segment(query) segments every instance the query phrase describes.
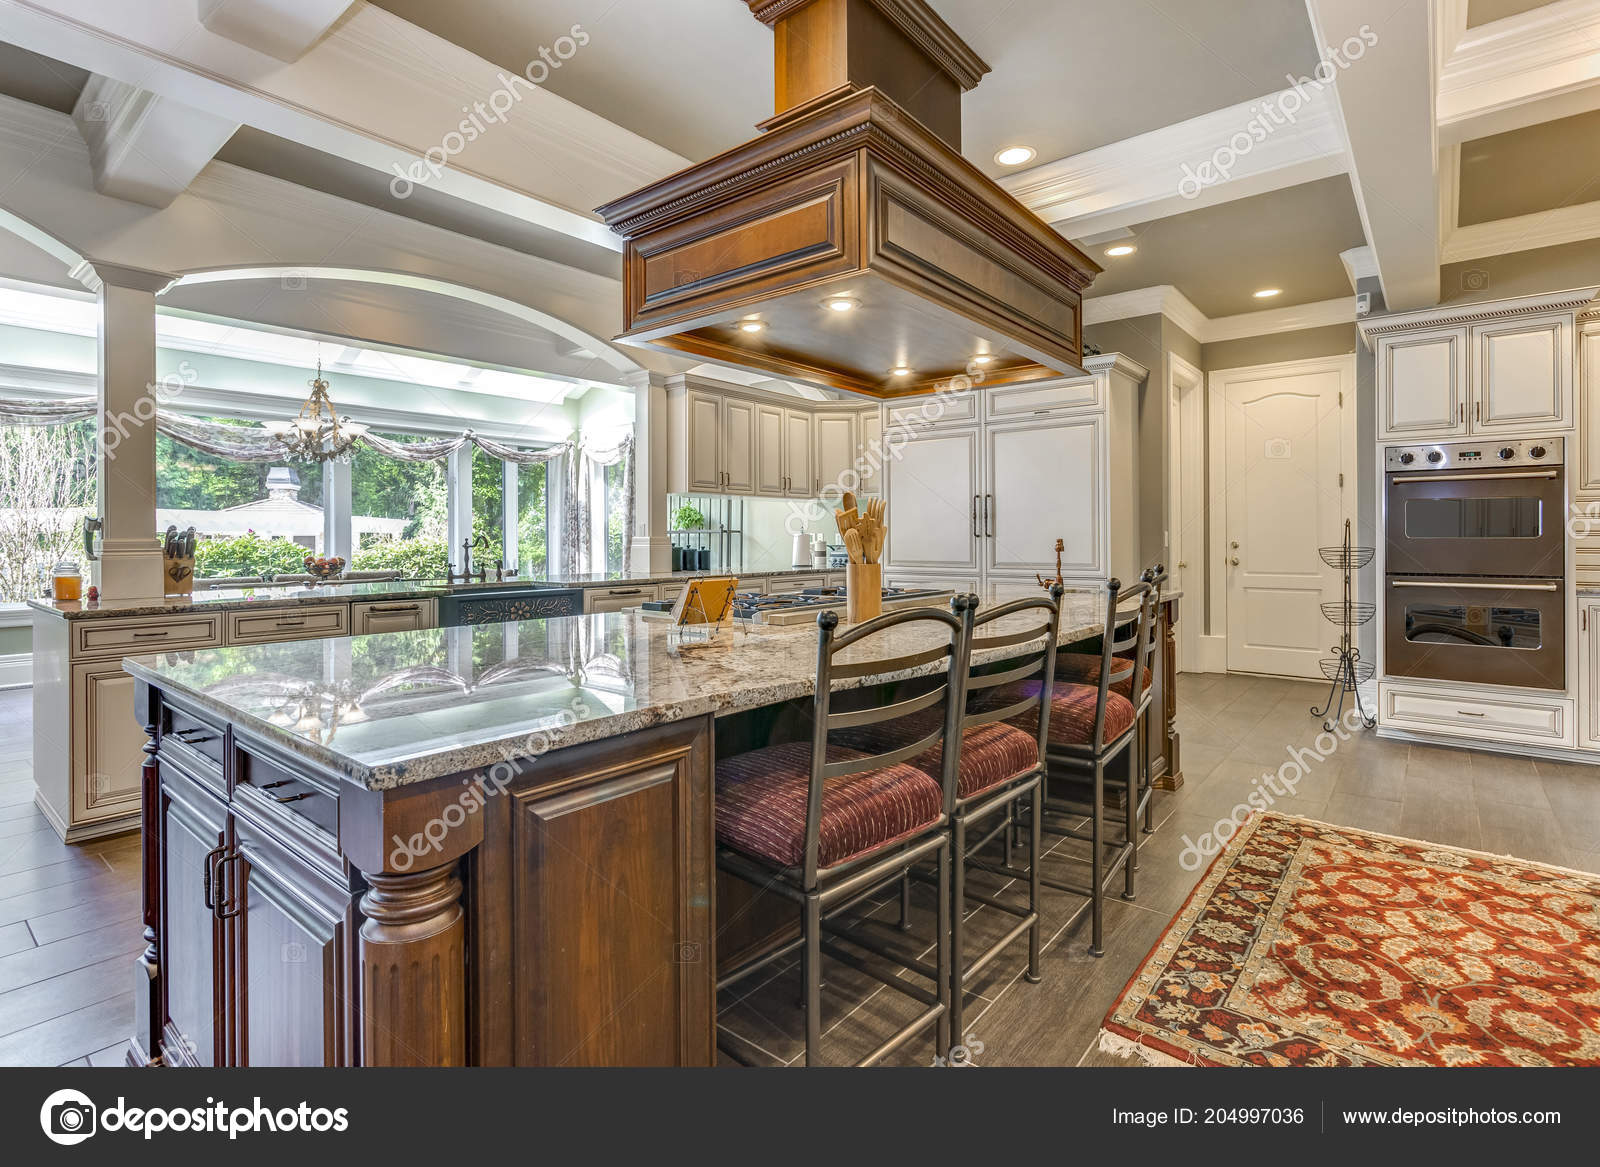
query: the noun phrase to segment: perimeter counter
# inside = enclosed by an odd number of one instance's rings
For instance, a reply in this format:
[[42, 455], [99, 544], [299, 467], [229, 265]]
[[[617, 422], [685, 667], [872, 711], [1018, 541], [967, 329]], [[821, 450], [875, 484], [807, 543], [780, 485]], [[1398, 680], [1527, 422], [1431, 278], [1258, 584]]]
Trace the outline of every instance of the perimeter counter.
[[[716, 965], [778, 940], [794, 922], [749, 885], [733, 887], [714, 870], [713, 763], [716, 751], [750, 748], [793, 734], [815, 686], [814, 627], [726, 629], [710, 644], [683, 644], [668, 626], [627, 612], [217, 648], [125, 660], [148, 736], [142, 773], [145, 939], [130, 1065], [713, 1065]], [[1098, 596], [1069, 593], [1062, 643], [1096, 637], [1102, 624]], [[1180, 780], [1172, 718], [1155, 719], [1152, 747], [1168, 786]], [[877, 652], [912, 652], [927, 633], [897, 629]]]

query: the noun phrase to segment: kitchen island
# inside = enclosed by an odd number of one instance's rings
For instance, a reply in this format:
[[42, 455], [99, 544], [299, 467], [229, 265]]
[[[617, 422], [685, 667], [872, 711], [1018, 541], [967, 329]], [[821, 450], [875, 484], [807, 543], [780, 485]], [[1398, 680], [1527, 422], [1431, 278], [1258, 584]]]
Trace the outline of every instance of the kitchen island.
[[[733, 931], [720, 931], [713, 854], [712, 767], [718, 741], [781, 723], [814, 688], [815, 628], [733, 627], [708, 644], [684, 644], [672, 628], [625, 613], [228, 647], [126, 660], [150, 737], [143, 773], [145, 948], [131, 1061], [138, 1064], [526, 1065], [709, 1064], [714, 1060], [715, 968]], [[1061, 642], [1079, 642], [1101, 631], [1100, 596], [1069, 593]], [[1154, 719], [1160, 765], [1176, 774], [1176, 738], [1168, 719]], [[921, 632], [897, 629], [873, 653], [913, 652]]]

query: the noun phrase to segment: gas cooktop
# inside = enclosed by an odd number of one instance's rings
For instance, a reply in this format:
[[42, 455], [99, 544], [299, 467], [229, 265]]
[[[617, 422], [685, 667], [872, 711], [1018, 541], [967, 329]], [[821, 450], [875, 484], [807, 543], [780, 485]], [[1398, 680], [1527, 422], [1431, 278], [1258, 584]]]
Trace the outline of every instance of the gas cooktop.
[[[737, 592], [733, 604], [733, 618], [740, 621], [777, 626], [813, 622], [819, 612], [831, 610], [843, 613], [846, 603], [846, 589], [842, 587], [821, 587], [791, 593], [767, 594], [752, 592]], [[882, 590], [882, 606], [884, 613], [909, 607], [940, 605], [948, 602], [954, 593], [948, 589], [887, 587]], [[672, 601], [642, 603], [641, 608], [647, 612], [670, 612]]]

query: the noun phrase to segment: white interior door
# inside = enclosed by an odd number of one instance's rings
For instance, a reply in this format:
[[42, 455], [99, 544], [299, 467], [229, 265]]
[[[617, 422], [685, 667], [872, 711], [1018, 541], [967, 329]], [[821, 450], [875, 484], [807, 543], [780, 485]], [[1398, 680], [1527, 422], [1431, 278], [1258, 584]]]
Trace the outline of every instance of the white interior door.
[[1320, 559], [1319, 546], [1340, 544], [1344, 511], [1342, 478], [1347, 447], [1341, 398], [1351, 359], [1221, 372], [1225, 443], [1225, 534], [1222, 551], [1227, 606], [1228, 670], [1306, 677], [1321, 677], [1319, 663], [1338, 634], [1320, 612], [1321, 603], [1340, 598], [1340, 577]]
[[[1169, 385], [1169, 481], [1167, 558], [1168, 590], [1184, 592], [1191, 600], [1186, 606], [1197, 615], [1205, 611], [1206, 571], [1205, 391], [1202, 372], [1174, 354], [1167, 356], [1172, 369]], [[1191, 618], [1180, 620], [1175, 651], [1178, 671], [1200, 671], [1205, 667], [1200, 658], [1199, 639], [1204, 627], [1203, 619]]]

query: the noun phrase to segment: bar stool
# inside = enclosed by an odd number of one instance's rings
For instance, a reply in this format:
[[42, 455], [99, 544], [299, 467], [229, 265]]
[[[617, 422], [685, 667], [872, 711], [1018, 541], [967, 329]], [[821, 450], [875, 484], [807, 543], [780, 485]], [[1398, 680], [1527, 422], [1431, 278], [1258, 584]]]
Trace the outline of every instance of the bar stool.
[[[835, 637], [838, 616], [830, 611], [818, 615], [817, 672], [812, 740], [771, 746], [719, 760], [716, 765], [716, 825], [718, 866], [801, 905], [801, 936], [730, 971], [717, 982], [719, 991], [792, 952], [802, 950], [807, 1066], [819, 1064], [821, 1040], [821, 956], [823, 951], [925, 1005], [925, 1009], [857, 1064], [870, 1066], [935, 1024], [940, 1056], [949, 1051], [951, 962], [949, 933], [950, 819], [954, 811], [972, 615], [967, 596], [957, 596], [950, 612], [929, 608], [909, 609], [877, 617]], [[934, 965], [891, 952], [834, 924], [837, 915], [900, 879], [911, 865], [923, 859], [935, 860], [939, 890]], [[866, 686], [937, 664], [935, 682], [925, 692], [884, 705], [836, 711], [832, 684], [848, 680]], [[940, 643], [890, 659], [840, 660], [841, 654], [889, 630], [920, 633]], [[906, 744], [880, 751], [847, 745], [834, 735], [873, 727], [886, 734], [901, 721], [919, 731]], [[900, 976], [885, 974], [838, 944], [842, 941], [880, 954], [934, 982], [930, 990]], [[948, 740], [957, 744], [941, 754], [939, 774], [930, 774], [914, 761]]]
[[[1042, 925], [1039, 909], [1039, 835], [1044, 759], [1052, 678], [1050, 664], [1059, 633], [1061, 585], [1045, 596], [1025, 598], [994, 607], [974, 620], [969, 652], [1006, 654], [989, 664], [969, 666], [965, 684], [967, 698], [961, 723], [956, 798], [950, 824], [953, 863], [950, 894], [951, 950], [950, 1018], [955, 1041], [962, 1041], [965, 987], [983, 968], [1026, 933], [1029, 939], [1026, 979], [1038, 984]], [[1021, 870], [980, 860], [978, 853], [1007, 825], [1013, 809], [1026, 799], [1032, 809], [1027, 868]], [[966, 959], [965, 919], [968, 900], [1018, 918], [1015, 924], [981, 952]], [[1027, 881], [1027, 902], [1022, 905], [966, 888], [966, 872], [969, 867]], [[913, 761], [931, 774], [942, 770], [943, 743]], [[976, 841], [971, 834], [980, 823], [999, 815], [1000, 825]], [[882, 749], [894, 742], [880, 734], [871, 734], [862, 744]], [[909, 883], [910, 872], [902, 884], [902, 922]], [[969, 596], [969, 610], [977, 606], [979, 597]]]
[[[1151, 585], [1144, 580], [1124, 590], [1115, 578], [1107, 583], [1106, 612], [1097, 684], [1058, 682], [1053, 686], [1046, 754], [1047, 773], [1043, 801], [1042, 830], [1089, 843], [1090, 886], [1040, 876], [1044, 884], [1089, 897], [1091, 905], [1091, 954], [1103, 955], [1103, 898], [1105, 885], [1120, 869], [1124, 871], [1126, 897], [1133, 897], [1133, 877], [1129, 867], [1135, 845], [1131, 838], [1105, 843], [1104, 804], [1107, 767], [1127, 750], [1138, 735], [1135, 703], [1112, 688], [1123, 669], [1132, 675], [1132, 665], [1117, 659], [1122, 653], [1137, 661], [1151, 632]], [[1089, 829], [1066, 825], [1063, 819], [1088, 817]], [[1127, 822], [1137, 822], [1130, 808]], [[1115, 852], [1107, 863], [1108, 846]]]
[[[1151, 624], [1148, 636], [1134, 658], [1119, 655], [1112, 677], [1112, 690], [1134, 702], [1137, 723], [1135, 754], [1128, 769], [1132, 781], [1112, 774], [1107, 780], [1108, 789], [1125, 792], [1124, 808], [1128, 815], [1125, 828], [1130, 838], [1134, 838], [1134, 853], [1127, 868], [1130, 874], [1138, 869], [1138, 847], [1143, 843], [1137, 838], [1136, 819], [1143, 816], [1143, 834], [1153, 833], [1153, 783], [1150, 771], [1150, 744], [1148, 715], [1152, 706], [1157, 652], [1160, 647], [1159, 620], [1162, 586], [1168, 578], [1164, 565], [1158, 563], [1145, 569], [1140, 580], [1150, 585]], [[1098, 684], [1102, 663], [1101, 653], [1060, 653], [1057, 659], [1056, 678], [1060, 681], [1093, 685]], [[1127, 899], [1135, 898], [1131, 877], [1124, 894]], [[1132, 794], [1127, 793], [1130, 785], [1137, 787]]]

